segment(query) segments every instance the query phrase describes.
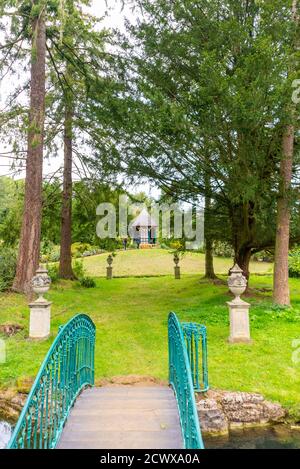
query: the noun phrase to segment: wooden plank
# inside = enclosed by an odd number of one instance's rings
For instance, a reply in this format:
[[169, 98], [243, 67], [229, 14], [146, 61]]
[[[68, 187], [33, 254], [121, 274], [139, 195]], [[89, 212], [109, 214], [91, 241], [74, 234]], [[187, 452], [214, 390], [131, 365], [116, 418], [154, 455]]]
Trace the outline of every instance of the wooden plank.
[[164, 386], [152, 387], [117, 386], [119, 387], [92, 388], [82, 393], [77, 400], [71, 412], [58, 445], [58, 449], [65, 449], [69, 448], [76, 449], [139, 449], [182, 449], [182, 437], [176, 401], [172, 390]]

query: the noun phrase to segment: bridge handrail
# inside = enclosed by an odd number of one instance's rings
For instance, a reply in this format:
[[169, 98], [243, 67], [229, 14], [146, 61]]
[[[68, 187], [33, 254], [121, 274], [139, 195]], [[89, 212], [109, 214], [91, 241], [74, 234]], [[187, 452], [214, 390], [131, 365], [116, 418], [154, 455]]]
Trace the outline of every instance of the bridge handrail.
[[70, 410], [78, 395], [84, 387], [94, 385], [94, 379], [95, 325], [86, 314], [79, 314], [71, 319], [68, 323], [61, 327], [42, 364], [27, 399], [7, 448], [12, 449], [50, 449], [55, 448]]
[[[209, 390], [208, 377], [207, 348], [207, 334], [206, 327], [197, 323], [191, 322], [190, 323], [182, 322], [181, 324], [187, 349], [191, 370], [194, 388], [195, 392], [205, 392]], [[199, 363], [200, 350], [201, 348], [201, 363]], [[201, 372], [200, 369], [200, 364], [201, 366]]]
[[173, 388], [176, 396], [179, 412], [181, 426], [185, 449], [204, 449], [197, 411], [195, 397], [195, 393], [190, 362], [186, 345], [183, 329], [175, 313], [170, 313], [168, 321], [169, 358], [169, 382]]

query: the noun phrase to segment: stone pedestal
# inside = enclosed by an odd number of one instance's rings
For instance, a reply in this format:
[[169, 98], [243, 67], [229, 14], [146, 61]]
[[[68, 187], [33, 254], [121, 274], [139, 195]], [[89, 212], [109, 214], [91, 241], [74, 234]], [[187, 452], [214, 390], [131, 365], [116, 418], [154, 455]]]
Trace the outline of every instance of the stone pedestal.
[[50, 333], [51, 302], [45, 301], [36, 301], [36, 302], [29, 304], [30, 312], [29, 338], [33, 339], [46, 339], [49, 337]]
[[108, 279], [112, 279], [113, 277], [113, 268], [112, 266], [108, 266], [107, 269], [107, 274], [106, 278]]
[[229, 343], [251, 343], [250, 331], [249, 316], [249, 312], [250, 304], [244, 301], [239, 298], [237, 298], [230, 302], [226, 302], [229, 308], [230, 320], [230, 332]]
[[175, 280], [176, 279], [180, 279], [180, 265], [179, 267], [178, 265], [174, 267]]

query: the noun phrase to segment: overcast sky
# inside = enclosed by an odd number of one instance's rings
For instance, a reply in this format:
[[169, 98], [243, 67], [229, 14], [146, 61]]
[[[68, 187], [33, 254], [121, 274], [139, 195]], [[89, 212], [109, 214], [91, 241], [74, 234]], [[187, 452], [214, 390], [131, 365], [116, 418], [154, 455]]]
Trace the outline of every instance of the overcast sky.
[[107, 6], [105, 0], [93, 0], [91, 10], [94, 15], [100, 18], [104, 16], [103, 24], [108, 27], [115, 27], [122, 28], [124, 20], [124, 16], [132, 16], [132, 11], [128, 6], [123, 8], [122, 4], [120, 0], [107, 0]]

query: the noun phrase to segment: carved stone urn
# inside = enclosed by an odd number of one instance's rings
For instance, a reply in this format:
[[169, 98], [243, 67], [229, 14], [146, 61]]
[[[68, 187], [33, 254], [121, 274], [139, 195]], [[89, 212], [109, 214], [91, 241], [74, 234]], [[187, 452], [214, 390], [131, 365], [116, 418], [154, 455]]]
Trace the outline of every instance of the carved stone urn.
[[113, 262], [113, 256], [110, 254], [107, 259], [107, 262], [109, 266], [111, 266]]
[[38, 300], [37, 298], [36, 303], [40, 303], [47, 302], [47, 301], [43, 296], [49, 289], [51, 284], [51, 280], [48, 274], [47, 270], [40, 266], [36, 272], [36, 275], [32, 278], [31, 283], [32, 288], [34, 292], [38, 295]]
[[180, 260], [179, 257], [178, 253], [175, 253], [174, 256], [173, 261], [174, 259], [175, 266], [178, 266]]
[[173, 260], [175, 264], [174, 270], [175, 278], [176, 279], [180, 279], [181, 277], [180, 272], [180, 268], [179, 263], [180, 259], [178, 254], [177, 251], [174, 255]]
[[245, 292], [247, 285], [247, 280], [243, 273], [242, 269], [236, 264], [229, 270], [230, 274], [228, 278], [228, 287], [235, 297], [233, 301], [235, 302], [239, 302], [241, 301], [240, 296], [241, 295]]
[[107, 259], [107, 262], [108, 266], [106, 268], [107, 272], [107, 276], [105, 277], [109, 280], [112, 279], [113, 275], [113, 269], [112, 265], [113, 261], [113, 256], [110, 254]]

